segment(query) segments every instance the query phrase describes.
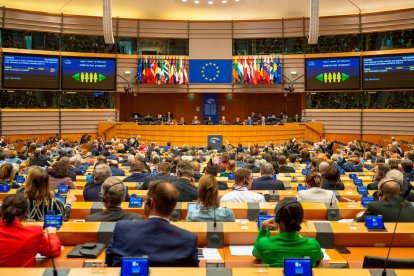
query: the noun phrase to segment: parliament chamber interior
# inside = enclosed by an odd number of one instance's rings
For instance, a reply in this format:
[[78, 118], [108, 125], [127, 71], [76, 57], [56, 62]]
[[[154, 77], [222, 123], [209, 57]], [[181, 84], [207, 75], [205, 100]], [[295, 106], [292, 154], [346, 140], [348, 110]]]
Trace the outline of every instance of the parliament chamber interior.
[[414, 2], [402, 0], [387, 1], [339, 0], [279, 0], [134, 0], [53, 0], [0, 0], [0, 218], [0, 275], [189, 275], [194, 276], [295, 275], [414, 275], [414, 84]]

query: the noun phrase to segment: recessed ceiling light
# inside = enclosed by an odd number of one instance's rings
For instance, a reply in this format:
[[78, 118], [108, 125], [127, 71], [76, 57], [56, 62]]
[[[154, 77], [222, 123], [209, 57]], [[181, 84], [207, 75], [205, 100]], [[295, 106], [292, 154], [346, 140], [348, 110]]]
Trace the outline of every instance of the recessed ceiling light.
[[225, 4], [227, 3], [227, 0], [222, 0], [222, 3]]
[[182, 2], [187, 2], [187, 0], [182, 0]]
[[213, 4], [213, 1], [209, 0], [211, 1], [208, 1], [208, 4], [211, 5]]
[[194, 3], [195, 4], [199, 4], [199, 0], [195, 0]]

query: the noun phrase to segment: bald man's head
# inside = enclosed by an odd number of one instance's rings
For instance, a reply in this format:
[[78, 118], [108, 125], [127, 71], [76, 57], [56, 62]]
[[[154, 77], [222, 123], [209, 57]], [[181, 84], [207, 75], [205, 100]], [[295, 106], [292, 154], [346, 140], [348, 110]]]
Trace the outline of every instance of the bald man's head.
[[387, 179], [387, 180], [383, 182], [380, 188], [383, 198], [385, 198], [391, 196], [399, 196], [400, 194], [400, 184], [396, 181], [392, 179]]
[[151, 181], [148, 192], [148, 196], [150, 200], [155, 202], [154, 207], [157, 214], [162, 216], [169, 217], [174, 209], [177, 203], [179, 196], [178, 192], [174, 185], [168, 182], [162, 180], [160, 181]]

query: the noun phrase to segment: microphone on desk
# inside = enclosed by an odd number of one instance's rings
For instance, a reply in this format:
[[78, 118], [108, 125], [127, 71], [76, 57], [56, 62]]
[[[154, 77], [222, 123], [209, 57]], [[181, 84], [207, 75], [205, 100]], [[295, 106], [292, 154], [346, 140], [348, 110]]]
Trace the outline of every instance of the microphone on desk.
[[333, 201], [333, 199], [335, 195], [335, 193], [339, 180], [337, 180], [336, 184], [335, 184], [332, 196], [330, 202], [330, 207], [332, 207]]
[[213, 211], [213, 217], [214, 215], [213, 220], [213, 225], [215, 229], [217, 226], [216, 216], [215, 211], [216, 208], [214, 206]]
[[390, 252], [393, 245], [393, 242], [395, 235], [397, 227], [400, 217], [402, 209], [405, 203], [404, 202], [410, 193], [413, 187], [413, 186], [410, 185], [402, 195], [401, 193], [402, 200], [401, 198], [400, 206], [396, 221], [390, 244], [387, 255], [384, 265], [384, 268], [382, 272], [382, 276], [386, 276], [387, 274], [387, 269], [389, 258]]
[[52, 262], [53, 272], [53, 276], [58, 276], [58, 272], [56, 268], [54, 260], [52, 247], [50, 239], [49, 233], [46, 227], [46, 231], [48, 235], [47, 234], [48, 238], [48, 241], [50, 249], [50, 253], [51, 257], [50, 257]]

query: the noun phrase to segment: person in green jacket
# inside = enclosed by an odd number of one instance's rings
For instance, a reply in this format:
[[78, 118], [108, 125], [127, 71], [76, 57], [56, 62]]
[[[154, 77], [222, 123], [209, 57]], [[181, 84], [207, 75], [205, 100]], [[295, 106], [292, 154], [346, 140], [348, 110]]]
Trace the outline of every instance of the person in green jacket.
[[[323, 254], [319, 242], [312, 238], [305, 238], [299, 235], [299, 232], [301, 228], [300, 224], [303, 222], [304, 212], [301, 203], [296, 201], [290, 201], [282, 200], [275, 206], [275, 218], [269, 219], [263, 222], [254, 245], [253, 254], [257, 259], [272, 267], [283, 267], [285, 257], [286, 258], [301, 258], [308, 257], [312, 259], [312, 266], [315, 267], [323, 258]], [[275, 229], [279, 228], [280, 233], [272, 237], [269, 229]]]

